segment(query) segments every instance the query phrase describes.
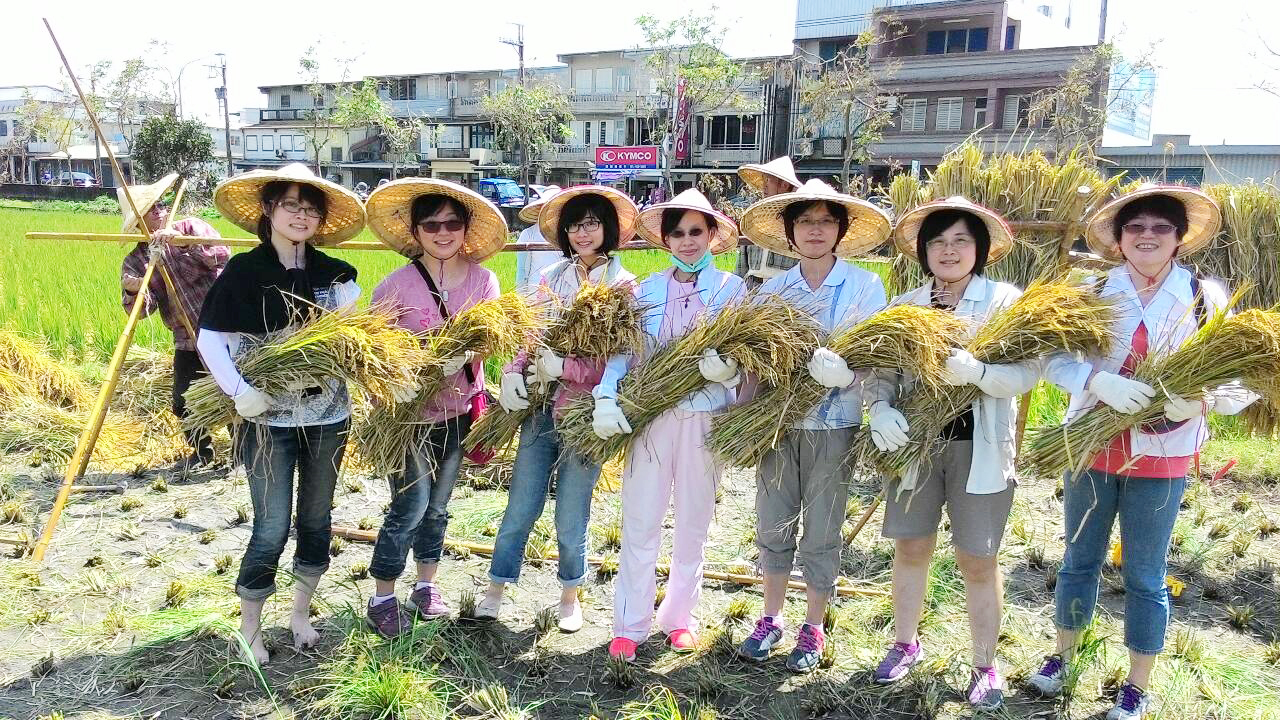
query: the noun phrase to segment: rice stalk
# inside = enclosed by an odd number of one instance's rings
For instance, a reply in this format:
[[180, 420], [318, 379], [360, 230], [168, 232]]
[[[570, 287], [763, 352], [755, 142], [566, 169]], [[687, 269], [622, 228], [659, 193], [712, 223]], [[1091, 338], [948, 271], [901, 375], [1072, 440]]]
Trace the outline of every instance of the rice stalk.
[[[613, 355], [639, 353], [643, 346], [643, 316], [630, 284], [609, 285], [587, 282], [580, 287], [572, 302], [565, 306], [556, 297], [551, 309], [552, 319], [538, 343], [557, 355], [603, 362]], [[529, 407], [522, 411], [508, 412], [500, 406], [493, 407], [473, 426], [464, 441], [464, 448], [469, 451], [476, 447], [501, 448], [509, 445], [527, 418], [544, 406], [553, 396], [553, 387], [535, 384], [528, 388]]]
[[1240, 185], [1210, 185], [1203, 188], [1220, 206], [1223, 219], [1223, 230], [1215, 237], [1206, 250], [1187, 258], [1187, 263], [1205, 276], [1222, 278], [1247, 279], [1252, 283], [1242, 295], [1240, 307], [1268, 309], [1280, 305], [1280, 190], [1270, 181], [1259, 185], [1251, 181]]
[[[945, 361], [951, 348], [962, 343], [966, 324], [952, 313], [916, 305], [899, 305], [887, 308], [832, 336], [826, 344], [853, 368], [880, 368], [915, 372], [921, 381], [933, 387], [940, 386]], [[750, 402], [735, 407], [714, 419], [708, 441], [710, 448], [727, 463], [741, 467], [756, 466], [769, 449], [776, 447], [785, 431], [806, 416], [831, 391], [817, 383], [801, 366], [786, 383], [767, 388]]]
[[[271, 397], [285, 395], [291, 387], [323, 384], [335, 378], [355, 386], [372, 400], [391, 404], [395, 392], [412, 387], [415, 381], [413, 369], [422, 363], [423, 349], [414, 334], [396, 325], [390, 308], [371, 306], [366, 309], [344, 313], [326, 312], [314, 313], [304, 322], [268, 336], [241, 354], [236, 363], [245, 380], [256, 389]], [[188, 414], [183, 426], [191, 428], [221, 427], [238, 421], [231, 398], [224, 394], [210, 376], [192, 384], [186, 395]]]
[[[1133, 377], [1159, 390], [1158, 398], [1140, 413], [1123, 414], [1101, 403], [1060, 427], [1042, 428], [1032, 433], [1023, 460], [1027, 467], [1038, 474], [1049, 475], [1069, 471], [1077, 473], [1086, 467], [1111, 439], [1130, 428], [1157, 422], [1163, 417], [1163, 397], [1201, 398], [1207, 390], [1237, 380], [1272, 404], [1280, 401], [1280, 312], [1253, 309], [1229, 316], [1225, 310], [1214, 313], [1198, 331], [1177, 349], [1167, 353], [1152, 353], [1135, 368]], [[1240, 296], [1238, 292], [1228, 307]]]
[[742, 373], [753, 375], [765, 384], [787, 386], [797, 369], [808, 360], [822, 336], [821, 326], [806, 313], [778, 297], [769, 297], [760, 302], [731, 304], [712, 317], [702, 316], [687, 333], [660, 348], [627, 373], [620, 383], [617, 401], [633, 430], [632, 435], [617, 435], [603, 441], [592, 431], [593, 399], [590, 394], [576, 399], [567, 406], [559, 426], [563, 439], [590, 460], [601, 464], [620, 452], [652, 421], [706, 384], [697, 367], [704, 350], [710, 348], [736, 360]]
[[32, 394], [49, 402], [65, 408], [84, 409], [91, 407], [95, 398], [94, 393], [79, 376], [50, 357], [44, 346], [12, 331], [0, 330], [0, 406], [17, 394], [25, 395]]
[[428, 423], [424, 419], [428, 407], [444, 388], [447, 380], [441, 369], [450, 358], [469, 352], [482, 357], [513, 355], [540, 326], [543, 318], [517, 293], [507, 293], [496, 298], [478, 303], [455, 314], [444, 325], [421, 338], [422, 350], [415, 362], [405, 366], [419, 385], [419, 391], [411, 401], [399, 403], [387, 398], [369, 405], [367, 418], [355, 425], [353, 437], [355, 448], [374, 474], [389, 474], [403, 471], [407, 453], [426, 438], [421, 431]]
[[[983, 364], [1014, 364], [1033, 361], [1053, 353], [1105, 354], [1114, 344], [1112, 303], [1096, 295], [1092, 288], [1060, 282], [1036, 281], [1012, 304], [995, 312], [978, 326], [966, 349]], [[973, 385], [955, 387], [921, 383], [913, 389], [900, 407], [908, 421], [910, 440], [907, 445], [892, 453], [879, 453], [866, 434], [856, 441], [851, 452], [891, 476], [898, 476], [933, 455], [944, 428], [981, 398], [982, 391]]]
[[[18, 397], [7, 409], [0, 411], [0, 454], [25, 453], [31, 464], [46, 463], [64, 466], [74, 453], [80, 436], [87, 423], [85, 413], [51, 404], [30, 396]], [[138, 463], [149, 464], [156, 460], [170, 457], [177, 448], [174, 440], [149, 434], [148, 427], [137, 419], [117, 413], [107, 415], [92, 454], [92, 460], [118, 468]]]

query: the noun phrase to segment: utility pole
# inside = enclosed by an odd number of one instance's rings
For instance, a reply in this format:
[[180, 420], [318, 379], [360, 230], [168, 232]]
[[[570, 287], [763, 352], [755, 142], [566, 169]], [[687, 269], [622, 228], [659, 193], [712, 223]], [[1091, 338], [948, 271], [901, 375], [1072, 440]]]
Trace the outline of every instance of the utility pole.
[[[96, 132], [94, 136], [95, 146], [95, 165], [93, 174], [98, 181], [99, 188], [106, 186], [102, 180], [101, 153], [100, 138]], [[91, 70], [90, 75], [91, 95], [96, 101], [96, 68]]]
[[1106, 39], [1106, 25], [1108, 9], [1108, 0], [1101, 0], [1099, 23], [1098, 44], [1103, 44]]
[[523, 24], [513, 23], [517, 29], [517, 36], [515, 40], [507, 39], [501, 39], [500, 42], [510, 45], [516, 48], [518, 56], [519, 66], [519, 70], [518, 79], [521, 86], [525, 85], [524, 47], [523, 30]]
[[227, 92], [226, 61], [224, 53], [216, 53], [221, 62], [220, 66], [221, 72], [222, 86], [215, 91], [222, 103], [224, 118], [224, 130], [226, 169], [228, 179], [233, 175], [233, 164], [231, 146], [231, 137], [229, 121], [229, 100]]

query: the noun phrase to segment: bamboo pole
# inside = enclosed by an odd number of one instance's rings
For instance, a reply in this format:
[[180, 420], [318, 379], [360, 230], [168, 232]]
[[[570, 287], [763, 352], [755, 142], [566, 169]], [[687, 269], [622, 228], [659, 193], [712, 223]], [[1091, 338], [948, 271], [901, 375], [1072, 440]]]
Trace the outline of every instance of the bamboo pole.
[[[750, 575], [703, 570], [703, 579], [735, 583], [741, 585], [763, 585], [763, 578]], [[344, 526], [333, 525], [330, 530], [334, 536], [354, 541], [372, 543], [376, 541], [378, 530], [365, 530]], [[885, 597], [889, 595], [888, 591], [877, 588], [861, 587], [837, 583], [836, 595], [842, 597], [862, 596], [867, 597]], [[445, 539], [446, 546], [459, 547], [480, 555], [492, 556], [494, 546], [464, 541]], [[796, 580], [788, 580], [788, 589], [804, 591], [806, 587], [804, 583]], [[588, 564], [599, 566], [604, 559], [595, 555], [585, 558]], [[551, 550], [546, 559], [559, 560], [558, 551]]]
[[880, 493], [876, 496], [868, 507], [864, 510], [859, 519], [855, 524], [847, 540], [844, 541], [845, 546], [851, 544], [861, 531], [877, 508], [881, 503], [886, 495], [887, 491], [887, 487], [881, 489]]
[[[196, 341], [196, 335], [193, 325], [184, 308], [179, 301], [177, 288], [165, 264], [161, 262], [158, 267], [165, 285], [170, 301], [176, 309], [181, 322], [192, 342]], [[170, 212], [165, 224], [165, 229], [171, 229], [176, 215], [176, 211], [179, 207], [187, 185], [184, 179], [176, 190], [173, 205], [174, 212]], [[145, 223], [145, 219], [139, 221]]]
[[[119, 378], [119, 374], [136, 328], [146, 295], [141, 291], [136, 298], [107, 370], [107, 376], [91, 411], [88, 424], [77, 441], [77, 448], [67, 466], [65, 477], [56, 497], [45, 526], [32, 551], [33, 560], [41, 563], [71, 491], [71, 487], [87, 468], [91, 453], [104, 423], [109, 402]], [[105, 139], [93, 109], [86, 100], [77, 78], [46, 18], [44, 23], [97, 135]], [[114, 172], [123, 179], [124, 175], [110, 145], [106, 144], [107, 153]], [[145, 289], [149, 284], [157, 263], [153, 261], [148, 263], [140, 286]], [[135, 217], [142, 218], [125, 182], [123, 193]], [[148, 244], [152, 239], [145, 222], [140, 222], [139, 227]]]

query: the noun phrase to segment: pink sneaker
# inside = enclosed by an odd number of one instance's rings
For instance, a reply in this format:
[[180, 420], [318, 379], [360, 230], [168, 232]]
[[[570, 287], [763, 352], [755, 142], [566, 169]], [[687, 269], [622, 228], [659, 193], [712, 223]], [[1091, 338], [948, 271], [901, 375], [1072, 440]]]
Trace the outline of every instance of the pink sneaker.
[[680, 653], [689, 653], [694, 651], [696, 647], [696, 637], [690, 630], [681, 628], [673, 631], [667, 636], [667, 642], [673, 652]]
[[637, 648], [637, 643], [625, 637], [615, 637], [611, 642], [608, 651], [611, 658], [620, 658], [624, 661], [629, 663], [635, 661]]
[[922, 661], [925, 656], [920, 643], [910, 644], [895, 642], [876, 669], [873, 674], [873, 681], [877, 684], [885, 685], [894, 683], [906, 676], [912, 667]]

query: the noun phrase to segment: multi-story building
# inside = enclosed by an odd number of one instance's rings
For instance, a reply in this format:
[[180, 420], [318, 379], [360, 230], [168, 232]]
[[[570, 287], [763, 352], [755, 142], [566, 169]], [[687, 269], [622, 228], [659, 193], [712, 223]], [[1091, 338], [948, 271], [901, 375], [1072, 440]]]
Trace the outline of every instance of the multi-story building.
[[1151, 145], [1103, 147], [1098, 153], [1104, 162], [1102, 168], [1110, 175], [1124, 175], [1128, 180], [1141, 179], [1164, 183], [1180, 183], [1197, 186], [1206, 184], [1256, 182], [1280, 182], [1280, 145], [1191, 145], [1189, 135], [1173, 135], [1155, 134]]
[[[1027, 115], [1036, 92], [1057, 86], [1073, 64], [1093, 50], [1080, 21], [1067, 14], [1055, 16], [1056, 5], [1000, 0], [961, 0], [897, 3], [873, 0], [852, 3], [861, 12], [847, 13], [849, 3], [834, 3], [821, 0], [800, 0], [797, 13], [796, 40], [802, 73], [822, 73], [824, 63], [852, 45], [860, 32], [873, 28], [882, 40], [871, 49], [871, 63], [895, 116], [878, 141], [867, 148], [870, 161], [857, 170], [882, 181], [897, 167], [927, 168], [937, 164], [949, 150], [971, 137], [990, 149], [1052, 149], [1047, 120], [1033, 128]], [[853, 117], [848, 133], [842, 122], [805, 133], [802, 123], [793, 123], [792, 148], [801, 174], [829, 174], [839, 171], [848, 134], [856, 135], [861, 117]], [[806, 112], [797, 105], [792, 113]]]

